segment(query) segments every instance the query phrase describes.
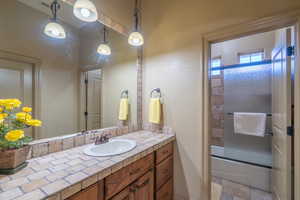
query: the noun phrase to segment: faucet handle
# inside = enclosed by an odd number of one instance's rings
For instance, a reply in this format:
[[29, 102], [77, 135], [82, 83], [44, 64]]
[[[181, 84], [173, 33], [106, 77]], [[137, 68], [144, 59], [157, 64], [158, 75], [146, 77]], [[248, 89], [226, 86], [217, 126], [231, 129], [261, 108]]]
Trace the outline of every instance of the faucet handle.
[[95, 145], [97, 145], [101, 143], [102, 141], [101, 137], [99, 136], [98, 135], [95, 139]]
[[79, 133], [82, 135], [85, 135], [91, 133], [87, 130], [83, 130]]
[[110, 141], [108, 140], [111, 138], [112, 134], [104, 134], [103, 137], [104, 142]]
[[113, 135], [109, 133], [105, 134], [102, 135], [106, 138], [109, 138]]

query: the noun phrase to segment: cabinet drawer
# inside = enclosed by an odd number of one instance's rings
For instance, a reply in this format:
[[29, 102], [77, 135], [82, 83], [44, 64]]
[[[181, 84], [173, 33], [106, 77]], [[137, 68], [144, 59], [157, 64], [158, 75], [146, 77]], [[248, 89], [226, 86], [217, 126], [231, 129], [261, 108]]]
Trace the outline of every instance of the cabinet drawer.
[[133, 200], [153, 200], [154, 198], [154, 175], [153, 171], [155, 170], [150, 170], [144, 175], [137, 180], [131, 185], [132, 193]]
[[169, 157], [156, 166], [156, 190], [157, 190], [173, 176], [173, 156], [172, 156], [170, 157]]
[[158, 192], [156, 192], [156, 200], [173, 200], [173, 178], [171, 179], [166, 183], [162, 186]]
[[156, 151], [156, 164], [160, 163], [162, 161], [168, 157], [173, 154], [173, 142], [170, 143], [164, 146]]
[[150, 154], [145, 157], [133, 163], [128, 166], [123, 168], [109, 176], [105, 179], [105, 189], [106, 199], [110, 198], [114, 195], [119, 192], [145, 173], [150, 169], [153, 168], [154, 162], [154, 154]]

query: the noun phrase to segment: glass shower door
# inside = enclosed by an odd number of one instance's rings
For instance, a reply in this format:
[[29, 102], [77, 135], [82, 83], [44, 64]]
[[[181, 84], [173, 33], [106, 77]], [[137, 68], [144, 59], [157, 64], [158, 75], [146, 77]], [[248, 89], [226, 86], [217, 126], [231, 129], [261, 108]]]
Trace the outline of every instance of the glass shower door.
[[262, 65], [257, 65], [240, 67], [224, 70], [224, 157], [230, 159], [243, 162], [270, 167], [272, 166], [271, 141], [271, 122], [272, 118], [268, 115], [267, 120], [266, 132], [264, 137], [244, 135], [234, 132], [234, 118], [233, 113], [236, 112], [265, 113], [271, 113], [271, 64], [264, 64]]

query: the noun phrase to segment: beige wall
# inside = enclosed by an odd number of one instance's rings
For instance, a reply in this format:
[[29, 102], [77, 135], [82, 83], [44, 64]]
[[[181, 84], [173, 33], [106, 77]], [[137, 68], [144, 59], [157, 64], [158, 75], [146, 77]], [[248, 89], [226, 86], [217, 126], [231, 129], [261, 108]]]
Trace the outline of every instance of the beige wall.
[[201, 148], [202, 143], [201, 139], [202, 117], [201, 105], [203, 97], [202, 84], [203, 77], [201, 73], [202, 66], [201, 61], [203, 53], [201, 39], [203, 33], [229, 25], [243, 22], [282, 11], [300, 6], [300, 1], [296, 0], [269, 0], [263, 1], [257, 0], [237, 1], [239, 0], [221, 1], [187, 0], [189, 1], [175, 0], [171, 1], [167, 0], [153, 0], [151, 1], [143, 1], [143, 31], [145, 35], [144, 75], [145, 79], [144, 90], [144, 119], [148, 120], [148, 99], [150, 90], [155, 87], [161, 87], [164, 98], [164, 110], [165, 124], [174, 128], [177, 134], [177, 145], [175, 157], [175, 199], [200, 200], [203, 195], [201, 191], [201, 166], [203, 162]]
[[63, 25], [68, 33], [67, 39], [62, 41], [50, 39], [43, 34], [43, 29], [48, 21], [48, 17], [14, 0], [6, 0], [1, 4], [0, 11], [0, 23], [2, 28], [0, 30], [0, 49], [23, 55], [40, 59], [42, 63], [41, 68], [41, 109], [43, 125], [41, 129], [41, 137], [51, 137], [63, 134], [73, 133], [77, 131], [78, 99], [78, 70], [79, 38], [76, 30], [65, 24]]

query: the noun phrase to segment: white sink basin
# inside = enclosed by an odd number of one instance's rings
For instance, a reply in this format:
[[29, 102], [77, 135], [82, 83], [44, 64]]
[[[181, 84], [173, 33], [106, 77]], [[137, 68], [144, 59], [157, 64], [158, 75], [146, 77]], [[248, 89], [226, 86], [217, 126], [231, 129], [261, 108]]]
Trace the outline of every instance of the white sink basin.
[[84, 153], [90, 156], [95, 156], [100, 157], [118, 155], [127, 152], [135, 148], [136, 146], [136, 142], [132, 140], [124, 139], [112, 139], [108, 142], [103, 144], [95, 145], [96, 144], [89, 145], [85, 150], [84, 148]]

